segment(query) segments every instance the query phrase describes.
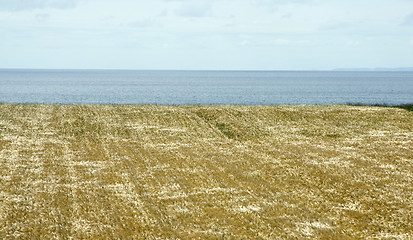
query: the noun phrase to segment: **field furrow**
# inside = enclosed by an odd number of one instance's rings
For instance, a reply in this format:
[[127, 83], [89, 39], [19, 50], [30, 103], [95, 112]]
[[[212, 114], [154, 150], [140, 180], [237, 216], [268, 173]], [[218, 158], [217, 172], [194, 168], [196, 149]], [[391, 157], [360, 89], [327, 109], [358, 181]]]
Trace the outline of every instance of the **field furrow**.
[[409, 239], [413, 237], [413, 113], [403, 109], [376, 107], [335, 106], [159, 106], [53, 105], [0, 104], [0, 239], [272, 239]]

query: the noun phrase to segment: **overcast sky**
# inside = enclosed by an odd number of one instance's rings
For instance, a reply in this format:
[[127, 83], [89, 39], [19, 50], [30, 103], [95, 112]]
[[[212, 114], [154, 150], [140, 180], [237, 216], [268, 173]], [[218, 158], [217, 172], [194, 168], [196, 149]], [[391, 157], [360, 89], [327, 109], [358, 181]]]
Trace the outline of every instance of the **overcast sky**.
[[386, 67], [413, 67], [413, 0], [152, 0], [148, 1], [134, 0], [0, 0], [0, 68], [21, 68], [106, 69], [176, 69], [247, 70], [325, 70], [337, 68]]

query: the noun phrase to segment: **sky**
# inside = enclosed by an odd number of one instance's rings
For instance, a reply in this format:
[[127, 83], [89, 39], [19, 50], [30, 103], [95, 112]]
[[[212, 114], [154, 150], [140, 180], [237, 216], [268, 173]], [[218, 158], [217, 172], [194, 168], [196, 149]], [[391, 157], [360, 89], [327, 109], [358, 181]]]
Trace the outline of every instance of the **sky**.
[[329, 70], [339, 68], [413, 67], [413, 0], [152, 0], [148, 1], [136, 0], [0, 0], [0, 68], [106, 69], [171, 69], [194, 70]]

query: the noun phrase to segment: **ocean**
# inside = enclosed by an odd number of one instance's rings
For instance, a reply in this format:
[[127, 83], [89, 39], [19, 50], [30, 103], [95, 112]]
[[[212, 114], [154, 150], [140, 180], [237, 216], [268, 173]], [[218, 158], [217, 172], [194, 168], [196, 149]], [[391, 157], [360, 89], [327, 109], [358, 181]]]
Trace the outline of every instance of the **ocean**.
[[0, 69], [0, 103], [34, 103], [57, 104], [147, 104], [170, 105], [210, 105], [214, 104], [225, 105], [231, 104], [240, 105], [299, 105], [320, 104], [318, 105], [355, 103], [368, 104], [404, 104], [413, 102], [413, 71], [409, 72], [393, 71], [386, 72], [372, 71], [286, 71], [211, 71], [127, 70], [42, 70]]

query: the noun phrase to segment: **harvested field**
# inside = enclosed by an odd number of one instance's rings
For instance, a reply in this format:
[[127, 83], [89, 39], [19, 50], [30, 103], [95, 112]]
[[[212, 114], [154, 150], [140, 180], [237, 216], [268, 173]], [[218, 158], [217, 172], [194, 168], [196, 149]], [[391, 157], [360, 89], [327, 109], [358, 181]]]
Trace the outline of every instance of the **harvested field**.
[[413, 112], [395, 108], [348, 106], [159, 106], [55, 105], [0, 104], [0, 239], [272, 239], [413, 239]]

